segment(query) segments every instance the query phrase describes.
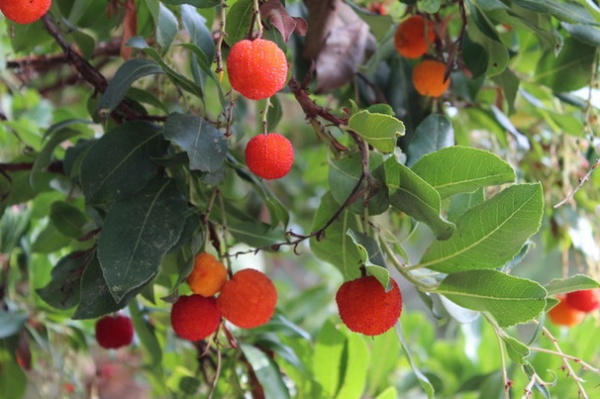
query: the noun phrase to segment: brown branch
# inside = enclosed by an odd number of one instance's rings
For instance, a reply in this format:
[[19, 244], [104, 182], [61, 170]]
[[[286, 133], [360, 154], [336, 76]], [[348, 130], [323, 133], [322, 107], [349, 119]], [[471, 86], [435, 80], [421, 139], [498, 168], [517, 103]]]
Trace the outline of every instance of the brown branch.
[[[21, 163], [0, 163], [0, 171], [4, 173], [32, 170], [35, 163], [23, 162]], [[65, 174], [63, 167], [63, 161], [56, 161], [51, 163], [50, 163], [46, 169], [49, 172], [59, 174]]]
[[600, 159], [597, 159], [587, 172], [583, 177], [579, 179], [578, 185], [561, 201], [553, 206], [555, 209], [565, 204], [573, 198], [573, 197], [583, 186], [590, 178], [593, 173], [600, 165]]

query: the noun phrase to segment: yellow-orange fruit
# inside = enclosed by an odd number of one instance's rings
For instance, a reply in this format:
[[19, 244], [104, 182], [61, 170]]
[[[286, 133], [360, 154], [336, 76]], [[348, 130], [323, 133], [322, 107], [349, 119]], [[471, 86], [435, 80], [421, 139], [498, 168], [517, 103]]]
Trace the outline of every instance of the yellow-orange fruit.
[[450, 78], [444, 80], [446, 69], [446, 65], [442, 62], [431, 60], [425, 60], [416, 65], [413, 70], [412, 79], [413, 85], [416, 91], [421, 95], [433, 97], [439, 97], [447, 90], [450, 84]]
[[171, 324], [174, 331], [177, 335], [184, 339], [192, 341], [196, 341], [204, 339], [210, 336], [217, 330], [221, 316], [216, 306], [216, 301], [214, 297], [204, 297], [196, 294], [188, 296], [180, 296], [176, 302], [172, 306], [170, 317]]
[[263, 39], [248, 40], [246, 39], [233, 44], [226, 61], [230, 84], [237, 91], [247, 98], [255, 100], [267, 98], [272, 96], [284, 87], [287, 79], [288, 66], [285, 54], [274, 42]]
[[44, 16], [50, 8], [52, 3], [51, 0], [0, 0], [0, 10], [8, 20], [21, 24], [27, 24], [35, 22]]
[[412, 59], [420, 57], [427, 53], [429, 46], [434, 42], [436, 37], [433, 23], [420, 15], [414, 15], [409, 18], [398, 25], [395, 33], [394, 40], [395, 48], [399, 54], [407, 58]]
[[275, 310], [277, 299], [277, 291], [271, 280], [263, 273], [254, 269], [244, 269], [235, 273], [222, 287], [220, 294], [217, 298], [217, 307], [224, 318], [233, 324], [241, 328], [252, 328], [260, 326], [267, 323], [273, 315]]
[[188, 276], [186, 280], [191, 290], [196, 294], [206, 297], [212, 296], [219, 292], [222, 286], [227, 281], [227, 270], [223, 264], [212, 255], [203, 251], [202, 253], [197, 254], [194, 260], [194, 266], [191, 272]]
[[276, 179], [281, 178], [288, 174], [293, 164], [294, 158], [294, 150], [290, 141], [285, 137], [276, 133], [270, 133], [266, 134], [260, 134], [251, 138], [247, 144], [245, 151], [246, 162], [249, 169], [255, 174], [265, 179]]
[[585, 313], [574, 308], [569, 305], [564, 296], [560, 296], [556, 298], [560, 300], [560, 302], [548, 312], [548, 316], [553, 323], [557, 325], [565, 326], [570, 327], [574, 326], [578, 324], [584, 319]]
[[380, 282], [374, 276], [366, 276], [343, 283], [336, 294], [336, 300], [340, 317], [343, 323], [352, 331], [366, 335], [372, 336], [384, 333], [394, 326], [401, 314], [402, 308], [402, 295], [396, 282], [391, 279], [392, 287], [387, 293]]

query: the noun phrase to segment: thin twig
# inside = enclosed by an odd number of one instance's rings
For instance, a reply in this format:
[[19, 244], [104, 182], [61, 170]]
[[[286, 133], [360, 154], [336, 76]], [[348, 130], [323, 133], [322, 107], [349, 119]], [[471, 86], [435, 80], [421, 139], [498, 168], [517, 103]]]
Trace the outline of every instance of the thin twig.
[[557, 208], [565, 204], [573, 198], [573, 197], [583, 186], [590, 178], [593, 173], [598, 167], [600, 164], [600, 159], [597, 159], [587, 172], [583, 177], [579, 179], [579, 184], [568, 194], [566, 198], [561, 201], [553, 206], [553, 208]]

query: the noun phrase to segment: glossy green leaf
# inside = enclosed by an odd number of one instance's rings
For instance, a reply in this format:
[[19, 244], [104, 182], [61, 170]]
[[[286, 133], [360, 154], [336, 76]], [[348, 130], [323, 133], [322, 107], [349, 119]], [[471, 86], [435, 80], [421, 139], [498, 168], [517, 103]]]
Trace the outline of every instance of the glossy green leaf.
[[185, 115], [174, 113], [169, 116], [164, 126], [163, 131], [164, 137], [177, 145], [187, 153], [189, 160], [189, 166], [190, 170], [199, 170], [203, 172], [210, 172], [219, 169], [224, 163], [227, 151], [227, 142], [223, 134], [212, 124], [199, 116], [193, 115]]
[[442, 199], [459, 193], [470, 192], [482, 187], [514, 182], [515, 178], [515, 173], [511, 166], [494, 153], [470, 147], [453, 146], [426, 155], [411, 167], [413, 171], [438, 191]]
[[253, 16], [253, 0], [237, 0], [229, 9], [227, 13], [227, 20], [225, 41], [231, 46], [238, 41], [245, 39], [250, 31], [250, 26]]
[[389, 153], [393, 151], [396, 146], [397, 138], [404, 135], [405, 129], [404, 124], [393, 116], [386, 114], [372, 113], [367, 110], [364, 110], [352, 115], [348, 122], [348, 127], [356, 132], [370, 145], [384, 153]]
[[408, 146], [408, 152], [409, 158], [408, 163], [409, 167], [425, 155], [450, 146], [454, 145], [454, 131], [450, 120], [444, 116], [439, 114], [430, 114], [417, 127], [414, 135]]
[[[437, 238], [441, 240], [449, 238], [453, 233], [455, 228], [454, 224], [447, 221], [441, 215], [441, 201], [439, 193], [430, 185], [424, 180], [407, 167], [399, 163], [392, 157], [385, 161], [386, 179], [390, 188], [395, 191], [390, 196], [390, 204], [395, 208], [407, 214], [415, 219], [428, 225], [433, 231]], [[399, 180], [400, 184], [391, 183]]]
[[290, 394], [283, 380], [277, 364], [264, 352], [257, 347], [247, 344], [241, 344], [240, 347], [246, 359], [251, 366], [259, 382], [263, 389], [265, 399], [283, 399], [290, 398]]
[[[346, 211], [342, 211], [326, 230], [322, 237], [312, 237], [310, 240], [310, 246], [313, 253], [319, 258], [330, 263], [339, 269], [346, 280], [351, 280], [360, 277], [360, 268], [362, 261], [359, 251], [351, 238], [346, 233], [349, 229], [358, 230], [359, 226], [356, 216]], [[315, 215], [312, 230], [315, 231], [322, 228], [340, 208], [329, 191], [322, 197], [320, 205]]]
[[158, 19], [156, 22], [156, 38], [158, 43], [163, 50], [165, 52], [173, 41], [177, 33], [179, 27], [178, 22], [176, 17], [171, 10], [170, 10], [161, 2], [159, 5]]
[[433, 292], [443, 295], [452, 301], [465, 308], [483, 312], [489, 312], [496, 320], [501, 327], [507, 327], [530, 321], [545, 310], [547, 291], [539, 284], [533, 281], [505, 274], [495, 270], [473, 270], [448, 275]]
[[110, 202], [127, 197], [139, 190], [158, 172], [158, 166], [151, 158], [160, 156], [163, 142], [160, 129], [157, 125], [136, 121], [119, 125], [101, 137], [87, 152], [81, 163], [81, 184], [87, 203], [91, 205]]
[[595, 47], [586, 44], [570, 37], [565, 39], [563, 47], [558, 56], [551, 50], [546, 51], [538, 62], [535, 74], [536, 81], [549, 87], [553, 90], [559, 92], [564, 92], [573, 91], [584, 87], [589, 84], [592, 72], [592, 67], [594, 60]]
[[92, 254], [88, 252], [74, 252], [59, 260], [57, 264], [53, 267], [51, 274], [51, 281], [45, 286], [35, 291], [46, 303], [56, 308], [64, 310], [69, 309], [77, 305], [80, 299], [80, 288], [82, 276], [86, 266], [92, 258]]
[[510, 261], [521, 249], [527, 240], [539, 229], [543, 212], [543, 204], [542, 189], [540, 184], [519, 184], [507, 188], [490, 199], [466, 211], [456, 223], [456, 232], [446, 241], [434, 241], [426, 251], [421, 259], [420, 266], [444, 273], [454, 273], [460, 271], [479, 269], [491, 269], [499, 267]]
[[156, 74], [165, 73], [156, 63], [145, 59], [132, 59], [123, 63], [117, 70], [114, 76], [111, 80], [106, 90], [102, 95], [97, 105], [97, 111], [101, 114], [107, 114], [111, 112], [121, 103], [132, 84], [139, 79], [146, 76]]
[[548, 295], [552, 296], [582, 290], [586, 290], [600, 288], [600, 283], [597, 281], [585, 275], [579, 274], [563, 279], [555, 279], [549, 282], [546, 287]]
[[82, 235], [84, 226], [88, 219], [87, 218], [80, 209], [75, 206], [63, 201], [57, 201], [52, 204], [50, 214], [50, 220], [58, 230], [64, 235], [73, 238], [78, 238]]
[[102, 267], [102, 271], [110, 291], [116, 302], [120, 301], [133, 290], [148, 282], [158, 271], [161, 260], [166, 253], [178, 240], [184, 224], [187, 208], [185, 198], [181, 195], [172, 179], [157, 178], [149, 183], [143, 190], [131, 197], [112, 206], [108, 213], [98, 241], [98, 258]]

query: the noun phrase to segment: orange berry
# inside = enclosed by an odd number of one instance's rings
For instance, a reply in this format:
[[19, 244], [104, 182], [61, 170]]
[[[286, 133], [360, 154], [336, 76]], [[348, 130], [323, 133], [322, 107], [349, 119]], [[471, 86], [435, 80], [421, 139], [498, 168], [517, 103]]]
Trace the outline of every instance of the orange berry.
[[205, 252], [197, 254], [194, 260], [194, 266], [191, 272], [188, 276], [186, 280], [191, 290], [196, 294], [206, 297], [212, 296], [219, 292], [222, 286], [227, 281], [227, 270], [223, 264], [212, 255]]
[[444, 80], [446, 69], [446, 65], [442, 62], [431, 60], [425, 60], [415, 66], [413, 70], [412, 79], [414, 87], [419, 94], [432, 97], [439, 97], [447, 90], [450, 84], [450, 78]]
[[277, 179], [283, 177], [288, 174], [291, 169], [294, 159], [294, 150], [290, 141], [282, 135], [274, 133], [256, 135], [248, 141], [245, 151], [246, 162], [249, 169], [255, 174], [265, 179]]
[[340, 317], [343, 323], [352, 331], [372, 336], [384, 333], [394, 326], [401, 314], [402, 308], [402, 296], [398, 286], [394, 280], [390, 280], [393, 288], [387, 292], [380, 282], [374, 276], [365, 276], [343, 283], [337, 292], [336, 300]]
[[566, 296], [566, 301], [568, 305], [577, 310], [584, 312], [591, 312], [599, 308], [600, 308], [600, 289], [592, 289], [588, 290], [582, 290], [569, 293]]
[[564, 296], [560, 296], [556, 298], [561, 301], [548, 312], [548, 316], [554, 324], [559, 325], [571, 327], [577, 325], [584, 319], [585, 313], [578, 310], [570, 306], [566, 301]]
[[233, 324], [241, 328], [252, 328], [260, 326], [267, 323], [273, 315], [275, 310], [277, 299], [277, 291], [271, 280], [263, 273], [254, 269], [244, 269], [235, 273], [232, 278], [223, 285], [220, 294], [217, 298], [217, 307], [224, 318]]
[[176, 334], [182, 338], [191, 341], [196, 341], [204, 339], [212, 334], [217, 330], [221, 316], [216, 306], [216, 301], [214, 297], [204, 297], [200, 295], [191, 295], [189, 296], [180, 296], [176, 302], [172, 306], [170, 317], [171, 324]]
[[420, 15], [414, 15], [409, 18], [398, 25], [395, 33], [394, 40], [395, 47], [398, 53], [403, 56], [410, 59], [418, 58], [427, 53], [430, 44], [434, 42], [436, 37], [433, 22]]
[[233, 45], [227, 57], [227, 67], [230, 83], [233, 88], [247, 98], [255, 100], [267, 98], [272, 96], [284, 87], [287, 79], [288, 66], [285, 54], [274, 42], [264, 39], [246, 40], [238, 41]]
[[7, 19], [20, 24], [27, 24], [32, 23], [42, 18], [47, 13], [51, 6], [52, 2], [51, 0], [0, 0], [0, 9]]
[[106, 349], [116, 349], [121, 347], [130, 345], [133, 339], [134, 331], [131, 319], [129, 317], [122, 315], [116, 315], [112, 316], [104, 316], [97, 321], [95, 325], [95, 336], [97, 341], [100, 346]]

